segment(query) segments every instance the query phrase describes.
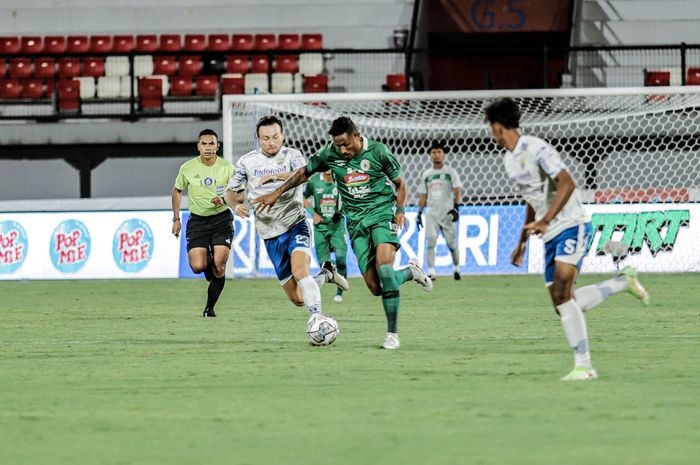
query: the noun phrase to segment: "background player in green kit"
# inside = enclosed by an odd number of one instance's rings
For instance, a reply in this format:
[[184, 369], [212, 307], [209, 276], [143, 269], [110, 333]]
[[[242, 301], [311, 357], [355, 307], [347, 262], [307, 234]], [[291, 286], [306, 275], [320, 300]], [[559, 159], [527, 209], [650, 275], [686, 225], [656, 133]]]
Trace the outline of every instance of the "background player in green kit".
[[[335, 251], [335, 264], [338, 271], [343, 277], [347, 277], [346, 255], [347, 251], [346, 233], [344, 217], [340, 212], [340, 201], [339, 192], [330, 170], [316, 174], [309, 179], [304, 191], [305, 206], [312, 207], [314, 228], [314, 242], [317, 258], [320, 264], [331, 260], [331, 252]], [[338, 303], [342, 302], [343, 290], [338, 286], [334, 300]], [[313, 199], [313, 207], [308, 201], [309, 197]]]
[[233, 164], [216, 155], [220, 146], [216, 133], [209, 128], [200, 132], [197, 144], [199, 155], [181, 165], [172, 192], [173, 227], [172, 234], [179, 238], [181, 230], [180, 208], [183, 189], [187, 189], [190, 214], [186, 230], [186, 234], [189, 266], [196, 273], [204, 272], [209, 284], [207, 302], [203, 313], [204, 317], [216, 317], [214, 307], [225, 285], [225, 270], [233, 237], [233, 219], [232, 214], [224, 202], [223, 196], [225, 188], [234, 171]]
[[427, 292], [432, 291], [432, 283], [423, 272], [415, 259], [411, 259], [407, 268], [393, 270], [395, 254], [400, 246], [398, 233], [405, 225], [404, 208], [407, 188], [398, 162], [385, 144], [362, 137], [349, 117], [342, 117], [333, 121], [329, 133], [334, 140], [310, 158], [307, 165], [298, 169], [286, 182], [271, 193], [255, 199], [256, 211], [265, 209], [275, 204], [285, 191], [303, 183], [315, 172], [332, 171], [343, 203], [343, 211], [347, 218], [347, 226], [352, 246], [365, 282], [373, 295], [382, 296], [382, 302], [387, 320], [387, 333], [382, 347], [386, 349], [398, 349], [400, 345], [397, 330], [397, 321], [400, 301], [399, 286], [413, 278]]

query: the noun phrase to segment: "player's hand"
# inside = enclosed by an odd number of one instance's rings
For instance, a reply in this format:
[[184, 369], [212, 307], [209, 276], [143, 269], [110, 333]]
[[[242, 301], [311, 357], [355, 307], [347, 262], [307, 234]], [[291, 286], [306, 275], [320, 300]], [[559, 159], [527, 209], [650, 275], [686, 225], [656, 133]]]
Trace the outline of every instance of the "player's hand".
[[459, 218], [459, 216], [458, 205], [455, 205], [448, 213], [448, 214], [451, 218], [452, 223], [453, 222], [457, 222]]
[[545, 234], [548, 229], [548, 222], [543, 220], [538, 220], [540, 221], [535, 221], [525, 224], [524, 229], [528, 234], [532, 234], [536, 235], [540, 237]]
[[417, 215], [417, 219], [416, 222], [417, 226], [417, 230], [419, 231], [424, 227], [422, 217], [422, 212], [419, 211]]
[[243, 204], [239, 204], [235, 207], [234, 211], [239, 217], [246, 218], [250, 217], [250, 212], [248, 207]]
[[332, 218], [333, 223], [337, 223], [342, 220], [343, 216], [340, 212], [335, 212]]
[[176, 238], [180, 238], [179, 237], [181, 230], [182, 225], [180, 220], [173, 222], [172, 229], [172, 233]]
[[313, 215], [313, 222], [315, 225], [319, 224], [323, 221], [323, 217], [321, 217], [318, 213], [314, 212]]
[[523, 265], [523, 260], [527, 242], [519, 242], [516, 246], [511, 255], [511, 264], [519, 267]]
[[216, 207], [224, 206], [225, 204], [224, 199], [221, 197], [217, 197], [219, 196], [212, 198], [211, 203]]
[[264, 195], [253, 200], [250, 202], [253, 204], [255, 213], [257, 214], [263, 212], [267, 209], [275, 204], [281, 195], [276, 189], [272, 193]]
[[406, 220], [405, 217], [404, 213], [397, 212], [394, 217], [394, 222], [397, 226], [398, 231], [402, 231], [404, 229]]

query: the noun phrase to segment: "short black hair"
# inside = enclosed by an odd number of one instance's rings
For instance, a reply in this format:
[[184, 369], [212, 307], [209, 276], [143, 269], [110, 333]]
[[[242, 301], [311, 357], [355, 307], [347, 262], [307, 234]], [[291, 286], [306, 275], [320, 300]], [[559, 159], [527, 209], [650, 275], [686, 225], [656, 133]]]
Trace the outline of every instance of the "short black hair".
[[333, 137], [339, 136], [345, 134], [351, 135], [359, 132], [354, 122], [348, 117], [344, 116], [338, 118], [333, 121], [331, 127], [328, 132]]
[[433, 150], [441, 149], [445, 153], [449, 152], [444, 141], [437, 140], [433, 140], [429, 148], [429, 152]]
[[199, 133], [197, 141], [198, 141], [198, 143], [202, 136], [209, 135], [213, 135], [216, 139], [218, 143], [219, 139], [219, 138], [217, 134], [214, 130], [207, 128], [208, 129], [204, 129]]
[[489, 123], [499, 123], [508, 129], [514, 129], [520, 126], [521, 111], [517, 103], [512, 98], [507, 97], [496, 100], [486, 107], [485, 112], [486, 118]]
[[261, 117], [258, 121], [256, 125], [256, 135], [259, 135], [259, 131], [260, 127], [267, 126], [271, 126], [277, 123], [280, 127], [282, 133], [284, 131], [282, 122], [280, 118], [274, 115], [268, 115]]

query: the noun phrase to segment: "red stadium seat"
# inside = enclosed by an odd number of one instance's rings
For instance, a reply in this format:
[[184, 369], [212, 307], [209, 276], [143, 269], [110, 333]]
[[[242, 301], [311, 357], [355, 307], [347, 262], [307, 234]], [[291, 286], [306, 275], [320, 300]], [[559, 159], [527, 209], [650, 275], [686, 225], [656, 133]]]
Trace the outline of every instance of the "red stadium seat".
[[6, 37], [0, 37], [0, 54], [15, 54], [20, 52], [21, 47], [20, 38], [18, 37], [4, 36]]
[[0, 82], [0, 98], [7, 99], [14, 99], [19, 98], [21, 93], [22, 87], [18, 79], [2, 79]]
[[80, 82], [77, 80], [68, 79], [66, 80], [60, 80], [58, 84], [58, 108], [62, 111], [76, 111], [80, 109]]
[[53, 78], [56, 73], [56, 64], [54, 58], [36, 58], [34, 66], [34, 76], [38, 78]]
[[276, 38], [274, 34], [255, 34], [254, 45], [254, 49], [260, 51], [271, 50], [276, 47]]
[[299, 34], [280, 34], [278, 38], [278, 50], [297, 50], [301, 47], [301, 42]]
[[254, 39], [252, 34], [233, 34], [232, 37], [231, 50], [240, 51], [248, 51], [253, 50], [254, 44]]
[[192, 95], [193, 85], [191, 76], [179, 76], [171, 78], [170, 83], [170, 96], [188, 96]]
[[405, 74], [390, 74], [386, 76], [386, 89], [391, 92], [396, 91], [407, 91], [407, 82]]
[[202, 64], [200, 56], [181, 56], [179, 59], [179, 74], [185, 76], [194, 76], [199, 74], [202, 68]]
[[21, 53], [26, 54], [35, 54], [42, 53], [43, 49], [43, 41], [41, 37], [37, 36], [23, 36], [21, 39]]
[[158, 50], [158, 41], [156, 35], [137, 35], [136, 42], [135, 51], [145, 53], [149, 53], [154, 52]]
[[298, 56], [294, 55], [277, 55], [275, 58], [275, 72], [281, 72], [294, 74], [298, 72], [299, 68], [298, 60]]
[[90, 37], [89, 42], [89, 51], [93, 53], [107, 53], [112, 51], [112, 37], [104, 35], [96, 35]]
[[66, 52], [67, 44], [65, 36], [47, 36], [44, 40], [44, 53], [60, 54]]
[[89, 41], [87, 36], [68, 36], [67, 41], [66, 53], [84, 53], [88, 52], [89, 48]]
[[31, 59], [27, 58], [14, 58], [10, 60], [9, 78], [25, 79], [32, 76], [32, 63]]
[[206, 47], [206, 38], [204, 34], [186, 34], [184, 40], [184, 50], [188, 52], [198, 52], [205, 51]]
[[232, 73], [245, 74], [249, 72], [250, 66], [250, 61], [248, 56], [244, 55], [234, 55], [232, 56], [227, 56], [227, 62], [226, 73]]
[[130, 35], [115, 35], [113, 41], [112, 52], [117, 53], [128, 53], [134, 50], [135, 46], [134, 36]]
[[214, 52], [224, 52], [229, 50], [230, 43], [229, 42], [229, 36], [226, 34], [210, 34], [208, 37], [208, 41], [207, 50]]
[[170, 76], [176, 74], [177, 68], [177, 62], [174, 56], [158, 56], [154, 58], [154, 69], [153, 74], [158, 75], [166, 75]]
[[35, 99], [39, 99], [43, 98], [44, 92], [44, 84], [43, 80], [37, 79], [28, 79], [30, 80], [25, 80], [22, 84], [21, 98]]
[[79, 58], [74, 58], [59, 58], [58, 72], [60, 78], [68, 78], [80, 76], [80, 71], [81, 67]]
[[162, 101], [163, 103], [162, 91], [163, 81], [159, 78], [144, 78], [139, 80], [139, 99], [141, 110], [148, 111], [158, 111], [162, 110]]
[[301, 39], [301, 48], [305, 50], [318, 50], [323, 49], [323, 39], [322, 34], [302, 34]]
[[52, 98], [54, 94], [54, 91], [55, 81], [52, 79], [45, 81], [46, 87], [45, 91], [46, 97], [47, 98]]
[[169, 34], [165, 34], [160, 36], [160, 40], [159, 49], [161, 51], [181, 51], [181, 40], [180, 35]]
[[90, 57], [84, 59], [83, 64], [83, 71], [82, 76], [95, 77], [99, 77], [105, 75], [105, 58], [99, 57]]
[[251, 73], [268, 73], [269, 69], [269, 61], [267, 55], [257, 55], [252, 57], [252, 64]]
[[218, 80], [216, 76], [197, 76], [196, 83], [195, 94], [199, 96], [214, 96], [217, 94], [218, 86]]
[[644, 76], [645, 86], [670, 86], [671, 73], [668, 71], [645, 71]]
[[0, 58], [0, 79], [4, 78], [7, 72], [7, 68], [8, 68], [7, 64], [4, 58]]
[[[687, 69], [686, 84], [689, 85], [700, 85], [700, 68], [696, 67], [692, 67]], [[0, 77], [2, 75], [1, 71], [0, 73]]]
[[328, 92], [328, 75], [316, 75], [314, 76], [304, 76], [303, 89], [304, 93], [324, 93]]
[[243, 94], [245, 89], [245, 78], [241, 76], [242, 77], [222, 77], [222, 94]]

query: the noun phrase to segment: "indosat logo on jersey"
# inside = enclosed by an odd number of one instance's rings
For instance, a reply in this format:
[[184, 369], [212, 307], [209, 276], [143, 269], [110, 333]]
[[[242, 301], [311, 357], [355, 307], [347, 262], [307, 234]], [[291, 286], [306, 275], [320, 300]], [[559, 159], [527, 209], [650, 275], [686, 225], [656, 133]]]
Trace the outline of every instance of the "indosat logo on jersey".
[[59, 271], [63, 273], [75, 273], [84, 267], [90, 255], [91, 245], [91, 239], [88, 229], [84, 223], [75, 219], [69, 219], [60, 223], [54, 230], [51, 236], [49, 247], [50, 256], [53, 266]]
[[142, 220], [137, 218], [133, 218], [125, 221], [118, 227], [113, 240], [113, 257], [118, 267], [126, 272], [135, 272], [140, 271], [145, 268], [153, 256], [154, 242], [153, 234], [148, 224]]
[[28, 242], [27, 233], [20, 223], [12, 220], [0, 221], [0, 274], [7, 274], [12, 273], [21, 267], [26, 258], [28, 250]]

